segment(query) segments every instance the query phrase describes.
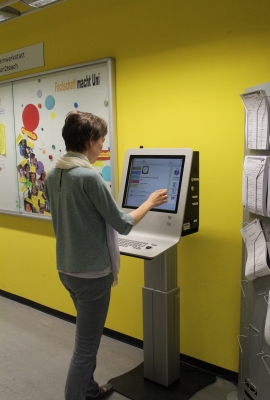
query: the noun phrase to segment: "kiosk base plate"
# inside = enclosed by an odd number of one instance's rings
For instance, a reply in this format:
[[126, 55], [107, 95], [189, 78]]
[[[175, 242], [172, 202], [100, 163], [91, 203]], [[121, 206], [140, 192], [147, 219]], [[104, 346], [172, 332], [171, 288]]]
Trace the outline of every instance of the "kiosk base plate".
[[114, 391], [115, 391], [133, 400], [172, 400], [177, 398], [177, 400], [188, 400], [197, 392], [207, 386], [215, 382], [216, 378], [215, 376], [201, 371], [181, 363], [180, 366], [180, 379], [172, 384], [168, 387], [163, 386], [151, 381], [144, 379], [144, 372], [143, 363], [132, 370], [116, 378], [113, 378], [108, 382], [113, 384]]

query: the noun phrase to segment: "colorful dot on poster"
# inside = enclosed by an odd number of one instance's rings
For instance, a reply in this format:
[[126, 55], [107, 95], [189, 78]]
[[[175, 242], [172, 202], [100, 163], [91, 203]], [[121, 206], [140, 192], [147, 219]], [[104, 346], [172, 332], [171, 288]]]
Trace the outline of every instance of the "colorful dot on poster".
[[25, 129], [31, 132], [33, 132], [38, 126], [40, 118], [38, 109], [37, 108], [37, 107], [32, 104], [28, 104], [24, 109], [22, 114], [22, 118], [24, 126]]
[[43, 150], [42, 153], [45, 154], [46, 152], [46, 150]]
[[52, 110], [54, 108], [55, 104], [55, 100], [53, 96], [49, 95], [49, 97], [48, 95], [45, 101], [45, 106], [48, 110]]
[[[37, 162], [37, 166], [36, 173], [40, 175], [41, 175], [42, 171], [44, 171], [44, 164], [40, 161]], [[43, 154], [47, 153], [45, 152], [47, 151], [43, 150]]]
[[52, 145], [52, 149], [55, 149], [55, 145]]
[[76, 108], [78, 108], [78, 103], [76, 101], [74, 104], [75, 109]]
[[38, 79], [39, 84], [41, 81], [41, 79]]
[[110, 182], [111, 180], [111, 167], [109, 166], [105, 166], [102, 170], [102, 175], [103, 177], [106, 182]]
[[38, 107], [39, 108], [40, 108], [41, 110], [42, 106], [39, 102]]
[[44, 128], [41, 128], [42, 131], [44, 131]]
[[48, 158], [51, 160], [53, 159], [53, 156], [51, 155], [50, 154]]
[[51, 119], [55, 119], [56, 115], [53, 111], [50, 115]]
[[37, 97], [40, 98], [42, 97], [42, 92], [43, 91], [39, 90], [37, 92]]

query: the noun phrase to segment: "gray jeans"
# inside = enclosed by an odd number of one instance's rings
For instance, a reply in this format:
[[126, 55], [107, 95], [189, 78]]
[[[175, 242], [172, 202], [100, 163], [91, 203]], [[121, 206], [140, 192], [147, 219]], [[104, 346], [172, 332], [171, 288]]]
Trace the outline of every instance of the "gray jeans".
[[112, 280], [112, 274], [99, 278], [91, 279], [83, 278], [79, 278], [65, 274], [59, 273], [60, 279], [64, 286], [69, 292], [77, 311], [76, 328], [75, 346], [68, 373], [65, 390], [65, 400], [85, 400], [86, 396], [93, 399], [98, 395], [99, 389], [99, 385], [94, 379], [94, 373], [96, 366], [96, 357], [104, 327], [109, 305]]

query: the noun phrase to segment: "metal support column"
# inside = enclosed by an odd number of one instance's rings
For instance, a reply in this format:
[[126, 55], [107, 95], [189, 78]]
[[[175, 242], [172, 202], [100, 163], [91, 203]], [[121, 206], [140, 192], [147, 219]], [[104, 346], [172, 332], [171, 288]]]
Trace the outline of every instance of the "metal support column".
[[176, 245], [152, 260], [144, 260], [144, 271], [145, 285], [143, 288], [143, 318], [144, 352], [144, 377], [161, 385], [168, 386], [180, 378], [180, 290], [177, 284], [177, 247]]

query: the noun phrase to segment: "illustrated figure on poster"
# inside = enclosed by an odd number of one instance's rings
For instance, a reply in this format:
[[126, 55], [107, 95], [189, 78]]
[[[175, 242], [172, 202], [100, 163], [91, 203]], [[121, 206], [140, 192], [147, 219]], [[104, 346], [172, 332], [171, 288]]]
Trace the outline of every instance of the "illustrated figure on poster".
[[32, 188], [31, 193], [31, 197], [34, 196], [38, 196], [38, 192], [39, 190], [37, 185], [33, 185]]
[[27, 147], [27, 143], [26, 139], [22, 139], [20, 143], [20, 148], [22, 154], [23, 152], [23, 150]]
[[30, 182], [32, 185], [36, 183], [36, 173], [32, 172], [30, 172]]
[[48, 210], [46, 210], [46, 205], [42, 203], [39, 204], [40, 209], [40, 213], [43, 214], [45, 214], [43, 213]]
[[30, 179], [30, 167], [28, 163], [27, 162], [24, 166], [24, 174], [26, 178]]
[[24, 210], [27, 212], [31, 212], [33, 211], [33, 207], [31, 203], [29, 203], [25, 198], [24, 203]]
[[24, 170], [21, 164], [19, 164], [18, 167], [17, 167], [20, 178], [25, 178]]
[[46, 176], [46, 172], [44, 171], [42, 171], [39, 179], [38, 182], [39, 187], [40, 191], [44, 191], [44, 183]]
[[23, 157], [27, 159], [29, 158], [32, 152], [31, 148], [27, 146], [27, 141], [26, 139], [22, 139], [20, 143], [20, 152]]
[[38, 165], [37, 162], [37, 158], [36, 158], [34, 153], [31, 153], [30, 156], [30, 165], [35, 167], [36, 169]]

